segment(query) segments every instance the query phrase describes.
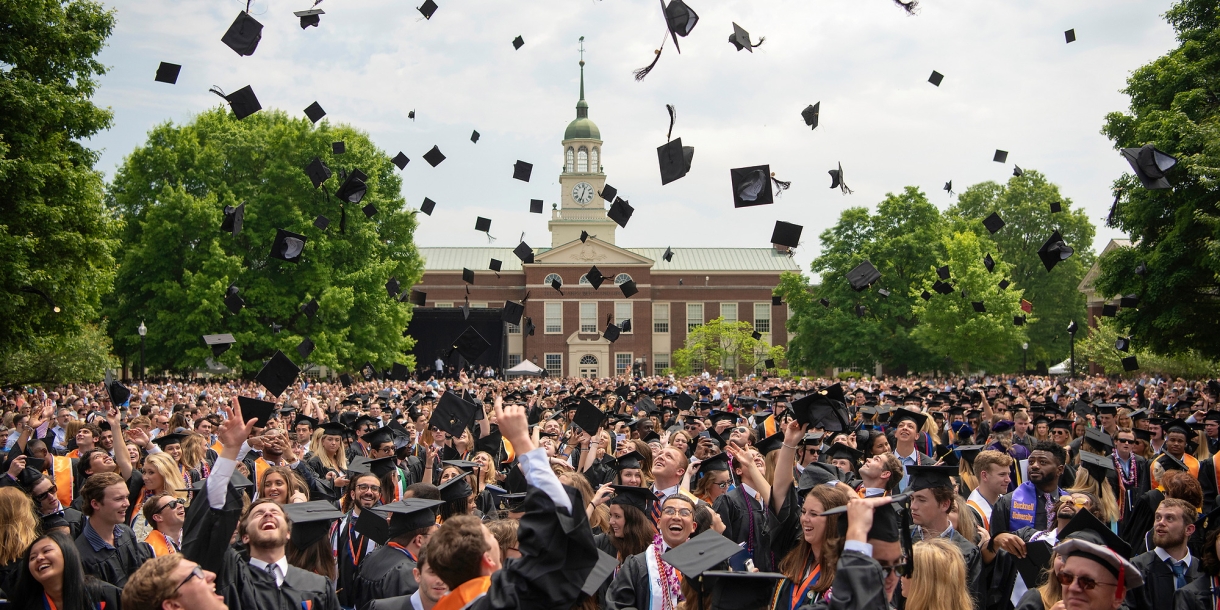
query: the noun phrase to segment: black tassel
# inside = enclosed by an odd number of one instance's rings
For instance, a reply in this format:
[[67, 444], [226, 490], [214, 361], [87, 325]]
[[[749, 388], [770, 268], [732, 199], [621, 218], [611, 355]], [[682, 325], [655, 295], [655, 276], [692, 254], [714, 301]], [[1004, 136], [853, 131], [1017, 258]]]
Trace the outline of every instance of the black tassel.
[[345, 206], [341, 205], [341, 213], [340, 230], [341, 234], [345, 234], [346, 220], [346, 213]]
[[212, 86], [208, 91], [224, 99], [227, 104], [228, 102], [227, 94], [225, 94], [218, 86]]
[[896, 4], [905, 9], [908, 14], [915, 14], [918, 7], [918, 0], [911, 0], [908, 2], [904, 2], [901, 0], [893, 0], [895, 4]]
[[528, 290], [524, 298], [522, 299], [521, 304], [524, 305], [528, 300], [530, 296], [530, 292]]
[[670, 117], [669, 129], [667, 133], [667, 143], [671, 138], [672, 132], [676, 119], [676, 111], [673, 105], [669, 104], [665, 104]]
[[771, 179], [775, 186], [777, 190], [781, 192], [788, 189], [791, 185], [791, 181], [784, 181], [778, 180], [772, 172]]
[[765, 41], [765, 36], [759, 38], [757, 44], [752, 44], [751, 46], [752, 48], [756, 48], [762, 45]]
[[656, 50], [654, 60], [647, 66], [643, 68], [635, 70], [633, 74], [636, 81], [642, 81], [658, 63], [664, 45]]

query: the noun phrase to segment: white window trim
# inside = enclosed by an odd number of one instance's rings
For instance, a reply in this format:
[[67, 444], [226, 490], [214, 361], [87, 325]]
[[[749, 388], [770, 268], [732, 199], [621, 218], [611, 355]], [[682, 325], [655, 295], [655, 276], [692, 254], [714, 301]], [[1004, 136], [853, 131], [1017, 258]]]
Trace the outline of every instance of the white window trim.
[[[614, 375], [625, 374], [630, 374], [635, 361], [634, 356], [632, 352], [615, 352], [613, 365], [614, 367]], [[619, 360], [620, 356], [627, 356], [627, 365], [623, 373], [619, 373]]]
[[[730, 305], [734, 310], [734, 317], [731, 322], [734, 323], [740, 320], [740, 308], [738, 302], [721, 302], [719, 305], [720, 309], [719, 313], [721, 318], [725, 318], [725, 307]], [[724, 321], [729, 322], [729, 319]]]
[[[634, 302], [630, 301], [614, 301], [613, 322], [620, 326], [625, 319], [632, 319], [632, 330], [627, 331], [623, 331], [623, 334], [633, 334], [635, 325], [634, 316]], [[629, 318], [619, 318], [618, 313], [618, 309], [619, 305], [626, 305], [630, 307], [631, 315]]]
[[[543, 330], [544, 334], [552, 334], [559, 335], [563, 334], [563, 301], [544, 301]], [[553, 304], [558, 305], [560, 313], [559, 314], [559, 331], [550, 331], [548, 328], [548, 309]]]
[[664, 368], [661, 370], [671, 368], [670, 359], [670, 354], [667, 353], [663, 354], [653, 354], [653, 375], [659, 375], [658, 367], [663, 359], [664, 361]]
[[[770, 335], [771, 333], [773, 318], [770, 311], [771, 306], [770, 302], [753, 302], [752, 325], [755, 330], [765, 335]], [[761, 319], [766, 319], [768, 323], [768, 330], [764, 331], [758, 331], [758, 321]], [[766, 312], [765, 318], [760, 318], [757, 313], [761, 310]], [[761, 307], [765, 304], [765, 308]]]
[[706, 304], [703, 302], [685, 302], [686, 331], [687, 333], [691, 332], [692, 328], [691, 329], [690, 306], [693, 305], [698, 305], [700, 309], [700, 316], [701, 318], [696, 325], [702, 325], [706, 323]]
[[543, 360], [543, 369], [547, 371], [549, 375], [552, 374], [551, 370], [548, 364], [549, 357], [556, 356], [559, 361], [559, 376], [564, 376], [563, 371], [563, 353], [545, 353]]
[[[600, 332], [599, 326], [597, 301], [580, 301], [578, 305], [579, 323], [579, 330], [581, 334], [596, 333]], [[591, 305], [593, 309], [592, 324], [592, 330], [585, 330], [585, 323], [588, 318], [585, 315], [585, 308]]]
[[[653, 334], [669, 334], [672, 330], [672, 308], [671, 303], [667, 302], [659, 303], [654, 302], [652, 305], [652, 312]], [[664, 320], [667, 330], [663, 331], [659, 331], [656, 329], [656, 325], [660, 319], [657, 314], [657, 306], [663, 306], [666, 313]]]

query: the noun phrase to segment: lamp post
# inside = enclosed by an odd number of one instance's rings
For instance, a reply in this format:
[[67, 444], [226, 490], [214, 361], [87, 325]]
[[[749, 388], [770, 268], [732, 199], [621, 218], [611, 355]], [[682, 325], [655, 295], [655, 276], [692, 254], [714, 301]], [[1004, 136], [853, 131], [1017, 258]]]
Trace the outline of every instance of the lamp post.
[[145, 378], [145, 336], [147, 332], [147, 328], [142, 320], [140, 325], [137, 330], [138, 333], [141, 338], [141, 350], [140, 355], [141, 357], [140, 362], [141, 366], [140, 381], [143, 382]]
[[1070, 337], [1070, 379], [1074, 379], [1075, 370], [1074, 361], [1074, 338], [1078, 328], [1076, 321], [1072, 320], [1067, 327]]
[[1023, 354], [1023, 364], [1022, 369], [1023, 375], [1027, 375], [1027, 352], [1029, 344], [1026, 342], [1022, 344]]

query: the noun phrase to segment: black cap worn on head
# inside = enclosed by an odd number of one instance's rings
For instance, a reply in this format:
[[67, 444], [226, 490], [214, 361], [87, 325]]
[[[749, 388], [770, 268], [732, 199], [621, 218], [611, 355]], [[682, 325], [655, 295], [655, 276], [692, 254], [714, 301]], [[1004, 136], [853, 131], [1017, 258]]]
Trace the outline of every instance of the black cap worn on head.
[[281, 229], [277, 229], [277, 233], [272, 245], [270, 257], [294, 263], [299, 263], [307, 240], [306, 236], [294, 233]]
[[1088, 510], [1080, 509], [1076, 514], [1063, 528], [1058, 535], [1058, 540], [1080, 539], [1108, 547], [1123, 557], [1129, 559], [1132, 555], [1132, 547]]
[[810, 105], [801, 112], [801, 115], [806, 125], [814, 129], [818, 126], [820, 111], [820, 102]]
[[[397, 467], [395, 456], [387, 456], [387, 457], [372, 459], [367, 462], [367, 466], [372, 474], [380, 478], [388, 475], [393, 472]], [[374, 435], [373, 440], [369, 441], [371, 445], [376, 445], [392, 441], [392, 435], [384, 428], [380, 428], [375, 431], [365, 435], [366, 439], [371, 435]]]
[[909, 420], [915, 423], [917, 430], [921, 430], [927, 421], [927, 415], [903, 408], [898, 408], [891, 413], [889, 421], [890, 426], [896, 429], [899, 424], [905, 420]]
[[254, 53], [261, 38], [262, 25], [246, 12], [242, 10], [221, 39], [224, 44], [241, 56], [249, 56]]
[[854, 466], [858, 466], [860, 459], [864, 456], [863, 452], [852, 448], [848, 444], [835, 442], [827, 449], [822, 451], [822, 455], [832, 459], [840, 459], [850, 461]]
[[617, 197], [607, 213], [607, 216], [622, 228], [625, 228], [629, 220], [634, 212], [634, 208], [625, 200]]
[[798, 247], [803, 230], [803, 226], [783, 221], [776, 221], [771, 238], [770, 243], [792, 248]]
[[311, 430], [319, 427], [319, 420], [315, 418], [307, 416], [303, 414], [298, 414], [296, 418], [293, 420], [292, 427], [294, 428], [303, 423], [309, 425]]
[[[889, 503], [874, 508], [873, 523], [867, 536], [868, 540], [879, 540], [885, 542], [899, 542], [901, 535], [901, 516], [894, 504], [906, 502], [909, 497], [906, 493], [889, 497]], [[847, 530], [847, 506], [843, 505], [822, 512], [821, 516], [841, 515], [837, 525], [841, 534], [845, 534]]]
[[540, 199], [530, 199], [530, 213], [541, 214], [543, 213], [544, 201]]
[[445, 392], [441, 397], [429, 421], [429, 425], [440, 429], [453, 436], [460, 436], [474, 418], [477, 407], [465, 401], [452, 392]]
[[863, 291], [880, 279], [881, 274], [867, 259], [848, 272], [847, 277], [852, 289], [857, 292]]
[[457, 476], [439, 486], [442, 501], [446, 502], [450, 502], [467, 498], [474, 493], [468, 482], [466, 476]]
[[423, 4], [416, 8], [424, 17], [429, 20], [438, 8], [438, 5], [432, 0], [425, 0]]
[[236, 341], [232, 334], [217, 334], [213, 335], [204, 335], [203, 339], [206, 345], [210, 347], [213, 357], [218, 357], [230, 348]]
[[1105, 482], [1108, 471], [1113, 472], [1115, 471], [1112, 459], [1086, 451], [1081, 451], [1079, 455], [1081, 460], [1081, 465], [1096, 482]]
[[1038, 255], [1048, 272], [1052, 270], [1058, 263], [1070, 257], [1075, 251], [1066, 244], [1058, 231], [1054, 231], [1053, 233], [1038, 251]]
[[181, 69], [181, 65], [165, 62], [160, 62], [155, 77], [155, 81], [170, 84], [175, 84]]
[[1121, 152], [1144, 187], [1151, 190], [1172, 188], [1164, 174], [1177, 164], [1177, 159], [1157, 149], [1151, 143], [1139, 148], [1122, 148]]
[[532, 172], [532, 164], [521, 160], [517, 160], [514, 165], [513, 178], [519, 180], [529, 183]]
[[300, 26], [303, 30], [311, 26], [318, 27], [320, 23], [320, 15], [325, 14], [325, 13], [322, 9], [312, 8], [302, 11], [294, 11], [294, 15], [300, 19]]
[[950, 477], [958, 476], [958, 469], [954, 467], [942, 466], [920, 466], [910, 465], [905, 468], [910, 477], [909, 485], [906, 491], [916, 491], [934, 488], [953, 488], [954, 484]]
[[243, 418], [247, 420], [253, 419], [256, 420], [256, 427], [266, 427], [272, 415], [277, 409], [276, 403], [257, 399], [251, 397], [239, 396], [238, 399]]
[[616, 470], [620, 471], [624, 469], [640, 469], [644, 456], [637, 451], [636, 450], [619, 457], [615, 460], [614, 467]]
[[769, 165], [762, 165], [730, 169], [730, 174], [734, 199], [734, 207], [738, 208], [769, 204], [773, 203], [773, 195], [770, 178], [770, 170]]
[[934, 70], [929, 77], [928, 82], [938, 87], [943, 80], [944, 76], [939, 72]]
[[1000, 230], [1006, 224], [1002, 219], [997, 212], [994, 212], [983, 220], [983, 224], [991, 234], [994, 234]]
[[703, 578], [712, 585], [711, 596], [711, 610], [751, 610], [767, 606], [775, 594], [775, 590], [786, 577], [782, 574], [773, 572], [745, 572], [712, 570], [703, 573]]
[[624, 298], [629, 298], [638, 293], [639, 291], [634, 281], [632, 280], [628, 280], [619, 286]]
[[431, 525], [435, 525], [437, 507], [444, 503], [443, 501], [420, 498], [407, 498], [376, 507], [377, 511], [389, 513], [389, 537], [392, 538], [413, 531], [425, 528]]
[[277, 350], [270, 360], [265, 364], [255, 378], [264, 387], [274, 396], [279, 397], [288, 386], [295, 382], [300, 370], [290, 359], [281, 352]]
[[485, 339], [472, 327], [468, 327], [454, 342], [453, 346], [468, 362], [473, 362], [479, 358], [486, 350], [490, 348], [490, 343]]
[[729, 470], [727, 453], [722, 452], [714, 455], [703, 460], [699, 467], [699, 473], [704, 474], [711, 472], [724, 471]]
[[312, 353], [316, 347], [313, 341], [308, 337], [304, 337], [302, 341], [297, 345], [296, 350], [301, 360], [306, 361]]
[[296, 549], [303, 549], [327, 537], [333, 522], [341, 518], [345, 515], [328, 502], [322, 501], [312, 501], [312, 502], [292, 503], [283, 506], [284, 513], [291, 522], [291, 534], [290, 541]]
[[176, 444], [181, 444], [181, 441], [186, 438], [187, 434], [175, 433], [171, 433], [152, 439], [152, 442], [158, 445], [164, 451], [168, 446]]
[[689, 580], [697, 579], [700, 575], [740, 552], [742, 548], [712, 528], [661, 555], [661, 559], [681, 572], [684, 577]]
[[658, 147], [657, 153], [662, 185], [675, 181], [683, 177], [690, 171], [693, 158], [694, 147], [683, 146], [680, 137]]
[[646, 487], [629, 486], [619, 485], [610, 485], [615, 494], [607, 503], [611, 505], [631, 506], [639, 510], [647, 516], [653, 503], [657, 501], [656, 497], [652, 491]]

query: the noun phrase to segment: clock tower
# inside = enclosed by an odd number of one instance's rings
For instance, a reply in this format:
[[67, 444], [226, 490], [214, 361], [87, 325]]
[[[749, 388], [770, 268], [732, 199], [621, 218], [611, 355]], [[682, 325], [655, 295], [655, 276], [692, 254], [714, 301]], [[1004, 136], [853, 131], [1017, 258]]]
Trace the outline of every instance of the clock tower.
[[602, 163], [603, 144], [598, 127], [588, 116], [588, 105], [585, 100], [583, 67], [583, 36], [582, 39], [580, 70], [580, 98], [576, 106], [576, 118], [567, 126], [562, 143], [564, 164], [560, 177], [561, 203], [560, 209], [554, 210], [548, 228], [552, 234], [552, 248], [579, 239], [582, 230], [604, 242], [614, 244], [617, 224], [606, 216], [607, 206], [613, 202], [603, 201], [599, 194], [606, 183]]

